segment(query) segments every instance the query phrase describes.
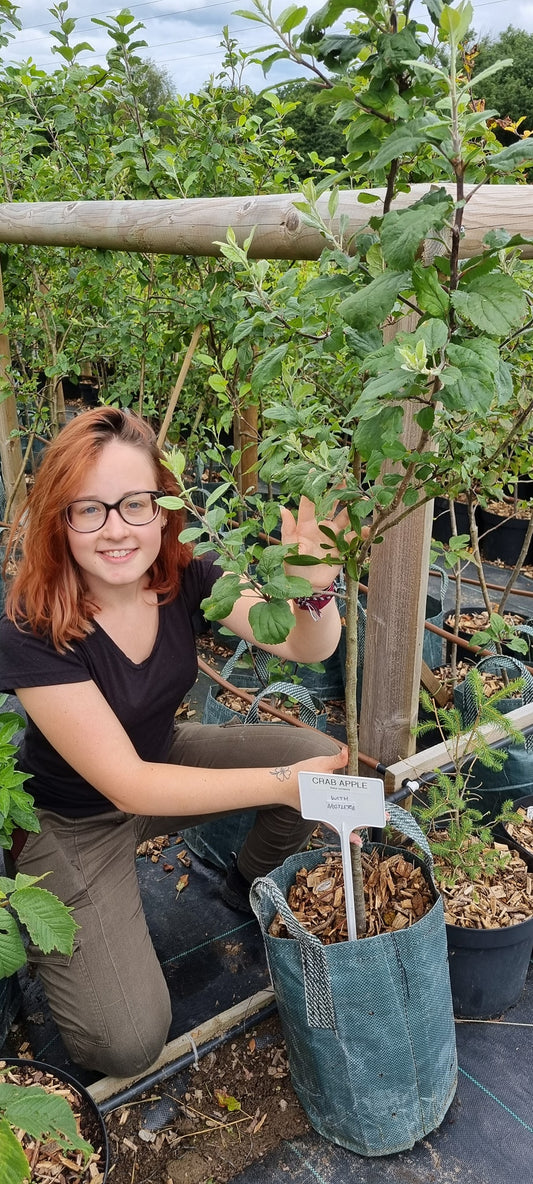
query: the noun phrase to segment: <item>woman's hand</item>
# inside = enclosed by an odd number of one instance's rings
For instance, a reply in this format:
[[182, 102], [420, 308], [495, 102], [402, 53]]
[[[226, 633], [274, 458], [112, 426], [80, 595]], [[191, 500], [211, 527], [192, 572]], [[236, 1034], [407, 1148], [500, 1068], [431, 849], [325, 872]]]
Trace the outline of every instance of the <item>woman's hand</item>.
[[350, 521], [345, 507], [337, 513], [335, 505], [332, 517], [321, 522], [317, 520], [314, 504], [306, 497], [302, 495], [296, 518], [288, 508], [281, 506], [282, 530], [281, 543], [297, 547], [298, 554], [315, 557], [322, 561], [327, 557], [327, 563], [319, 563], [316, 567], [291, 565], [290, 559], [286, 560], [285, 567], [287, 575], [296, 575], [308, 579], [316, 593], [328, 588], [341, 570], [342, 564], [337, 548], [319, 528], [324, 525], [337, 536], [344, 533], [349, 542], [355, 536], [353, 531], [347, 531]]
[[281, 766], [271, 770], [273, 776], [277, 778], [280, 783], [282, 797], [280, 799], [281, 803], [290, 805], [299, 810], [300, 806], [300, 799], [298, 781], [298, 773], [302, 772], [321, 773], [326, 775], [332, 773], [336, 770], [346, 768], [349, 756], [348, 749], [343, 745], [337, 753], [305, 759], [290, 766]]

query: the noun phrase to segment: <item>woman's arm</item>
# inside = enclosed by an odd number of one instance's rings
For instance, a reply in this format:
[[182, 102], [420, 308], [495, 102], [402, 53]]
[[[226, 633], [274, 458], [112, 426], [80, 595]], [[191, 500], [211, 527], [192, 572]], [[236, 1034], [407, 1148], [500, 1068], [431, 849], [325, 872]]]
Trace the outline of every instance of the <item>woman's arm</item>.
[[333, 757], [318, 757], [281, 769], [274, 764], [270, 768], [234, 769], [208, 769], [142, 761], [122, 726], [93, 681], [73, 684], [17, 689], [16, 693], [24, 708], [51, 745], [72, 768], [120, 810], [141, 815], [192, 815], [257, 806], [284, 804], [299, 808], [298, 771], [330, 772], [346, 765], [348, 755], [345, 748]]
[[[352, 537], [348, 530], [349, 522], [347, 511], [343, 510], [322, 524], [317, 521], [314, 505], [308, 498], [302, 496], [296, 518], [288, 508], [282, 507], [282, 543], [294, 546], [300, 554], [329, 561], [301, 567], [284, 563], [287, 575], [304, 576], [312, 584], [313, 592], [318, 595], [328, 589], [341, 570], [341, 565], [337, 551], [319, 527], [325, 525], [337, 535], [345, 534], [348, 539]], [[262, 647], [285, 659], [297, 662], [312, 663], [325, 659], [333, 653], [339, 641], [341, 624], [336, 602], [334, 597], [321, 609], [317, 620], [306, 608], [299, 607], [297, 601], [290, 602], [294, 624], [285, 642], [276, 646]], [[243, 593], [230, 614], [221, 623], [247, 641], [257, 644], [250, 625], [248, 614], [253, 604], [260, 602], [261, 598], [249, 589], [243, 589]]]

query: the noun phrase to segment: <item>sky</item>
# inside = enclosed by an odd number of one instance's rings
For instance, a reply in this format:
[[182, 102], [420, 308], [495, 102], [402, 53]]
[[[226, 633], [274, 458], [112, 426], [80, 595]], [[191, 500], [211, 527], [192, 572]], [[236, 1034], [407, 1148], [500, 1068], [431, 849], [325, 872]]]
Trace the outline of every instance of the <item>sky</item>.
[[[139, 53], [166, 71], [177, 92], [183, 95], [199, 90], [205, 81], [220, 70], [223, 56], [220, 45], [222, 29], [226, 24], [242, 49], [250, 50], [274, 40], [268, 30], [259, 24], [234, 15], [236, 11], [253, 7], [251, 0], [148, 0], [114, 5], [107, 0], [70, 0], [68, 15], [77, 19], [75, 41], [89, 41], [95, 53], [84, 52], [79, 59], [83, 63], [103, 62], [110, 43], [106, 30], [90, 22], [92, 15], [104, 20], [117, 15], [125, 7], [146, 27], [139, 35], [149, 44]], [[62, 64], [62, 59], [50, 51], [54, 41], [48, 31], [56, 23], [49, 14], [53, 2], [43, 4], [43, 0], [18, 0], [18, 15], [23, 27], [4, 52], [4, 62], [32, 60], [39, 67], [52, 71]], [[477, 33], [495, 35], [510, 25], [533, 34], [533, 0], [473, 0], [474, 24]], [[285, 62], [274, 66], [266, 81], [259, 66], [248, 66], [243, 80], [255, 90], [261, 90], [268, 84], [302, 76], [302, 71], [292, 64]], [[278, 13], [290, 5], [291, 0], [273, 0], [273, 12]], [[310, 13], [322, 7], [323, 0], [308, 0], [307, 6]], [[415, 1], [414, 14], [421, 15], [421, 5]]]

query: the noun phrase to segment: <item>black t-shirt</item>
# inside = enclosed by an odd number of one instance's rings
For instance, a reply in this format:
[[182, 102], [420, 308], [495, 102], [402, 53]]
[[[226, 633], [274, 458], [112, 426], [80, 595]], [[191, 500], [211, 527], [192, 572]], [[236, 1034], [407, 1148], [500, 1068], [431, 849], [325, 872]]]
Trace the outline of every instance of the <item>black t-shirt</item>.
[[[74, 640], [66, 653], [58, 653], [49, 639], [18, 628], [4, 616], [0, 620], [0, 688], [11, 693], [20, 688], [94, 681], [120, 721], [141, 759], [153, 762], [165, 762], [171, 742], [175, 712], [196, 679], [198, 671], [194, 628], [201, 600], [209, 595], [222, 570], [215, 565], [216, 557], [211, 555], [192, 561], [184, 571], [179, 595], [169, 604], [159, 606], [158, 634], [150, 656], [138, 665], [130, 660], [95, 621], [92, 633], [80, 641]], [[111, 802], [97, 791], [61, 758], [32, 721], [28, 719], [18, 758], [19, 767], [33, 777], [25, 786], [35, 799], [36, 806], [70, 817], [85, 816], [114, 808]], [[90, 731], [92, 720], [86, 719], [86, 727]], [[147, 801], [145, 813], [150, 814], [150, 805]]]

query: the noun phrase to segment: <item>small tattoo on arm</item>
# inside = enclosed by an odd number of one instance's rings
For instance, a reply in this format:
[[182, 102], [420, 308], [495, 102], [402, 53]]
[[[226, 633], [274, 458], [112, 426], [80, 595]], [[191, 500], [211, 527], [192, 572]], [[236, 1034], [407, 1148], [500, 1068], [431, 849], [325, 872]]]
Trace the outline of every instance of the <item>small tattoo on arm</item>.
[[279, 767], [271, 770], [271, 774], [277, 778], [277, 780], [283, 782], [289, 780], [291, 776], [291, 772], [290, 767]]

